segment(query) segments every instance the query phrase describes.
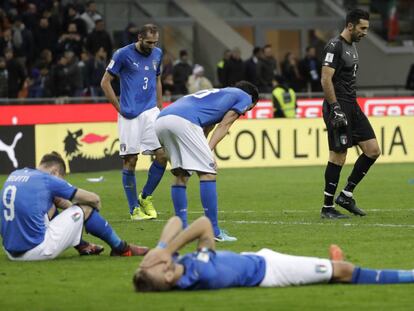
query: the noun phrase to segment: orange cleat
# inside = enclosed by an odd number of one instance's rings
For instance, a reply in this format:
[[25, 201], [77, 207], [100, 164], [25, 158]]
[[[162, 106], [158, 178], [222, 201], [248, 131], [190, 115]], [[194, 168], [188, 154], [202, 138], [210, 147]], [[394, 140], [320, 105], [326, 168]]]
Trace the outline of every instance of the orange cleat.
[[123, 251], [121, 252], [115, 251], [113, 248], [110, 254], [110, 256], [120, 256], [124, 257], [137, 256], [144, 256], [149, 250], [149, 248], [141, 246], [139, 246], [131, 244], [127, 244]]
[[344, 256], [343, 252], [339, 246], [334, 244], [331, 244], [329, 248], [329, 256], [331, 260], [339, 261], [343, 261], [344, 260]]

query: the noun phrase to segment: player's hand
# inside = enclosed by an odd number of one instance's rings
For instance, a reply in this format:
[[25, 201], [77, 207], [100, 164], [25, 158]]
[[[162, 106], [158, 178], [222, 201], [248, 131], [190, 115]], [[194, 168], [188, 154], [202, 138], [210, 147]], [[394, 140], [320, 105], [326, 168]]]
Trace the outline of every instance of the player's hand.
[[347, 126], [347, 119], [345, 114], [341, 109], [340, 105], [336, 102], [331, 104], [330, 119], [331, 124], [333, 127], [334, 128], [339, 128]]
[[151, 249], [145, 256], [140, 265], [140, 268], [145, 269], [145, 268], [149, 268], [158, 264], [163, 263], [170, 265], [172, 261], [172, 257], [170, 253], [165, 249], [157, 248], [153, 249]]

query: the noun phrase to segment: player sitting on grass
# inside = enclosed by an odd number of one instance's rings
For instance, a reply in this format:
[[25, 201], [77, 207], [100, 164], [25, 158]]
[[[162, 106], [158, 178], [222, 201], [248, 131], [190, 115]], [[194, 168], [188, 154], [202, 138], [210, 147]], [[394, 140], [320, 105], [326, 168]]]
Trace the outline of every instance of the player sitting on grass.
[[[103, 240], [111, 246], [111, 256], [135, 256], [144, 255], [149, 249], [130, 244], [120, 239], [106, 220], [100, 215], [101, 201], [97, 194], [75, 187], [63, 180], [66, 170], [66, 166], [61, 156], [55, 152], [44, 155], [37, 170], [26, 168], [14, 171], [8, 177], [0, 193], [1, 198], [0, 203], [1, 231], [4, 249], [10, 260], [28, 261], [53, 259], [71, 246], [78, 246], [81, 240], [83, 225], [87, 232]], [[53, 213], [54, 206], [63, 209], [61, 213], [49, 221], [48, 212]]]
[[[228, 287], [279, 287], [320, 283], [384, 284], [399, 283], [414, 283], [414, 275], [412, 270], [374, 270], [357, 267], [350, 263], [342, 261], [343, 257], [341, 249], [333, 244], [330, 249], [330, 259], [294, 256], [278, 253], [269, 249], [263, 249], [259, 251], [239, 254], [227, 251], [215, 251], [215, 242], [212, 227], [208, 218], [202, 216], [186, 229], [182, 231], [182, 223], [179, 217], [172, 217], [164, 228], [157, 247], [147, 253], [133, 277], [133, 283], [137, 291], [164, 291], [177, 289], [188, 290], [230, 288]], [[176, 256], [176, 252], [194, 240], [198, 240], [197, 251], [180, 257]]]

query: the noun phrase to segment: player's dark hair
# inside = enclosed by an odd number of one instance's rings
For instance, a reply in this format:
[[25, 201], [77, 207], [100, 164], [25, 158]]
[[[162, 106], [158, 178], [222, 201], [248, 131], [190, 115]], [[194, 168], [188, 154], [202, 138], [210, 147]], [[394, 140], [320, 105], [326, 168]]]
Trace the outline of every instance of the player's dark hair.
[[146, 270], [140, 269], [134, 274], [133, 279], [133, 284], [136, 292], [147, 292], [162, 291], [166, 291], [170, 289], [172, 287], [168, 286], [161, 286], [156, 282], [154, 280], [151, 276]]
[[66, 165], [62, 157], [58, 152], [54, 151], [53, 151], [50, 153], [46, 154], [42, 157], [40, 161], [40, 165], [48, 166], [57, 165], [59, 166], [59, 171], [60, 175], [64, 176], [66, 172]]
[[247, 81], [239, 81], [233, 86], [240, 89], [249, 94], [252, 98], [252, 103], [256, 103], [259, 97], [259, 95], [258, 88], [253, 84]]
[[145, 24], [140, 28], [138, 32], [138, 36], [143, 37], [141, 38], [146, 38], [148, 34], [155, 34], [159, 32], [158, 29], [158, 27], [154, 24]]
[[360, 19], [369, 20], [370, 15], [369, 14], [368, 12], [360, 9], [354, 9], [350, 11], [349, 11], [346, 16], [346, 22], [345, 26], [346, 26], [350, 23], [354, 25], [357, 25], [359, 22], [360, 24]]

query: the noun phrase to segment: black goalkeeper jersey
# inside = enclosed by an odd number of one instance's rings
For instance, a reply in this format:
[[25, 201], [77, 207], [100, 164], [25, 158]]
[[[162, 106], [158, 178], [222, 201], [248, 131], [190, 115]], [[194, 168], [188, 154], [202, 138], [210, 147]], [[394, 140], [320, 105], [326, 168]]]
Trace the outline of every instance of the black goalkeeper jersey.
[[356, 102], [356, 75], [358, 68], [358, 55], [355, 43], [349, 44], [341, 35], [330, 40], [324, 48], [322, 63], [323, 66], [328, 66], [336, 70], [332, 79], [336, 96], [339, 103], [346, 102]]

